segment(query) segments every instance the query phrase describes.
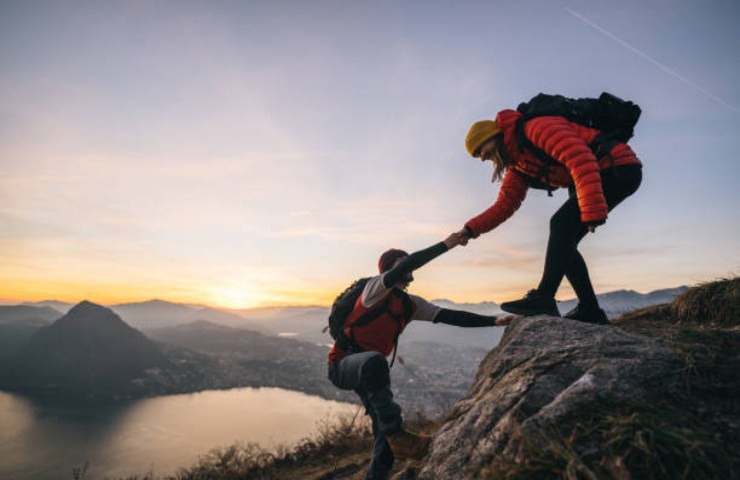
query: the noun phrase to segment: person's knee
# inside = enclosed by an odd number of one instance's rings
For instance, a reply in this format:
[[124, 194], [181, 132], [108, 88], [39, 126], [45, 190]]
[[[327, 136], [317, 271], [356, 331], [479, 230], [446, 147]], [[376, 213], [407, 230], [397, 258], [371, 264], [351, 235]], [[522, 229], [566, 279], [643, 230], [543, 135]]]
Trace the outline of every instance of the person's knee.
[[379, 352], [377, 355], [370, 356], [362, 366], [361, 373], [361, 383], [369, 390], [375, 390], [386, 387], [390, 384], [389, 368], [386, 360]]
[[550, 228], [550, 235], [555, 236], [569, 235], [574, 231], [580, 221], [576, 222], [573, 221], [572, 216], [569, 212], [562, 211], [558, 211], [551, 217], [549, 226]]

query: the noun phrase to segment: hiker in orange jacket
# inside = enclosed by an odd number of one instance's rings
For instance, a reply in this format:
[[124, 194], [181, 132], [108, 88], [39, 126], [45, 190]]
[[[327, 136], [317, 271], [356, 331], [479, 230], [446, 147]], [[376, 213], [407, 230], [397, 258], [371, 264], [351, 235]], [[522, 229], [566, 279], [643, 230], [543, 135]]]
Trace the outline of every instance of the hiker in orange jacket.
[[503, 110], [492, 120], [478, 121], [471, 126], [466, 138], [466, 148], [470, 156], [494, 163], [494, 181], [503, 180], [494, 205], [468, 221], [459, 233], [467, 238], [475, 238], [494, 229], [511, 216], [521, 205], [529, 188], [545, 188], [549, 190], [561, 187], [569, 189], [569, 197], [552, 217], [543, 273], [538, 288], [529, 291], [523, 299], [503, 303], [501, 307], [504, 311], [524, 315], [546, 314], [560, 316], [554, 297], [564, 276], [568, 279], [578, 298], [578, 305], [564, 317], [600, 325], [609, 323], [604, 311], [599, 307], [586, 264], [577, 247], [583, 237], [605, 223], [609, 211], [638, 189], [642, 179], [642, 164], [626, 143], [611, 143], [599, 159], [589, 146], [600, 132], [557, 116], [541, 116], [525, 121], [523, 132], [528, 140], [555, 162], [547, 163], [529, 149], [524, 147], [516, 132], [516, 124], [523, 114], [513, 110]]
[[404, 250], [390, 249], [382, 254], [378, 263], [379, 275], [371, 278], [365, 284], [351, 311], [342, 324], [344, 335], [351, 340], [336, 341], [328, 356], [328, 376], [332, 383], [340, 389], [353, 390], [357, 393], [371, 418], [375, 442], [373, 458], [365, 480], [387, 478], [396, 456], [418, 458], [425, 453], [430, 441], [428, 437], [412, 434], [402, 427], [401, 407], [393, 400], [390, 381], [390, 370], [386, 357], [394, 350], [398, 337], [412, 320], [446, 324], [464, 327], [482, 327], [508, 324], [512, 317], [487, 316], [438, 307], [418, 296], [405, 293], [413, 279], [412, 272], [461, 243], [466, 237], [456, 231], [440, 243], [408, 255]]

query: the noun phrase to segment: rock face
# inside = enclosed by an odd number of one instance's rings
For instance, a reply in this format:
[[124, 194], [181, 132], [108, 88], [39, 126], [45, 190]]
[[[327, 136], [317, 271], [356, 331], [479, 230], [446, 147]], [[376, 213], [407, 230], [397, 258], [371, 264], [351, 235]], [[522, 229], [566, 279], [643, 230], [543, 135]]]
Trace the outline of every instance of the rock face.
[[473, 384], [464, 397], [453, 406], [435, 438], [429, 453], [420, 467], [418, 479], [467, 478], [466, 472], [481, 472], [498, 456], [517, 457], [521, 438], [536, 439], [553, 426], [565, 432], [584, 411], [606, 402], [627, 403], [643, 400], [659, 390], [676, 375], [680, 361], [670, 350], [650, 338], [629, 333], [614, 327], [592, 325], [553, 317], [540, 316], [516, 319], [507, 329], [500, 344], [490, 352], [481, 364]]

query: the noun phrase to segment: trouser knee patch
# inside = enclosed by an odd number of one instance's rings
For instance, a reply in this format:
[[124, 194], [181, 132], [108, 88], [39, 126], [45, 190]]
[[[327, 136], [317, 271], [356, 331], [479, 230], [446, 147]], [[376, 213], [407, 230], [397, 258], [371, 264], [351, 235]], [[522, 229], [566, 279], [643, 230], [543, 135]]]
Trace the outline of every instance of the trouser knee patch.
[[386, 387], [390, 384], [390, 380], [388, 363], [382, 355], [378, 354], [369, 358], [366, 363], [362, 365], [361, 381], [362, 385], [368, 390], [375, 390]]

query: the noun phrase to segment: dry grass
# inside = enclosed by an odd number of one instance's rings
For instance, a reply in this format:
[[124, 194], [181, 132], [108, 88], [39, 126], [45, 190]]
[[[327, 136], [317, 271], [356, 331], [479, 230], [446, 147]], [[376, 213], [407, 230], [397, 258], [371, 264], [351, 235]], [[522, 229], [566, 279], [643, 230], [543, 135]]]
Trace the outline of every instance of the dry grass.
[[[358, 452], [369, 452], [372, 448], [372, 437], [369, 423], [364, 416], [356, 415], [321, 420], [318, 426], [317, 434], [310, 438], [305, 438], [293, 446], [281, 445], [272, 450], [267, 450], [255, 443], [242, 443], [223, 448], [215, 449], [200, 457], [195, 465], [182, 469], [172, 476], [160, 477], [160, 480], [234, 480], [304, 478], [300, 472], [310, 469], [311, 465], [320, 465], [325, 469], [337, 466], [340, 459]], [[119, 480], [158, 480], [151, 472]], [[79, 467], [75, 472], [74, 479], [79, 480], [84, 479], [86, 468]]]
[[654, 405], [646, 404], [628, 406], [605, 406], [582, 414], [582, 419], [571, 432], [561, 432], [555, 425], [526, 436], [518, 435], [516, 452], [499, 456], [486, 466], [473, 466], [468, 478], [507, 480], [545, 480], [554, 479], [577, 480], [681, 480], [735, 478], [738, 473], [737, 455], [694, 409], [681, 405]]
[[693, 288], [685, 292], [675, 299], [671, 305], [674, 317], [680, 323], [692, 323], [714, 327], [729, 328], [740, 326], [740, 278], [735, 278], [706, 283]]

